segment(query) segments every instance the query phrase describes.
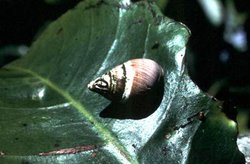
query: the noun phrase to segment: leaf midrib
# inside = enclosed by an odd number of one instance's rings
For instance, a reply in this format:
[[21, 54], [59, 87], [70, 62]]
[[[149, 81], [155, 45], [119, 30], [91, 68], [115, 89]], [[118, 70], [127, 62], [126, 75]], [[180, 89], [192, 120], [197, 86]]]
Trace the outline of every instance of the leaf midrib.
[[74, 98], [67, 92], [59, 87], [51, 81], [41, 76], [37, 73], [25, 68], [15, 66], [11, 65], [8, 65], [8, 69], [26, 73], [38, 79], [43, 83], [49, 87], [63, 97], [69, 102], [71, 102], [71, 105], [80, 113], [81, 113], [84, 118], [86, 118], [86, 121], [90, 122], [95, 127], [98, 132], [98, 134], [102, 134], [101, 135], [106, 142], [112, 144], [114, 148], [116, 148], [119, 153], [129, 162], [127, 163], [137, 163], [132, 157], [122, 144], [114, 137], [110, 131], [106, 128], [88, 111], [85, 108], [82, 104]]

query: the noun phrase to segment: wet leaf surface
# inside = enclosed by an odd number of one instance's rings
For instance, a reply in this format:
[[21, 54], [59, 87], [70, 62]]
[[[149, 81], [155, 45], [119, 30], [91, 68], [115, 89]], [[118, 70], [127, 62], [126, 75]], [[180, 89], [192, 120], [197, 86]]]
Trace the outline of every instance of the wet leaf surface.
[[[187, 28], [182, 24], [163, 16], [154, 3], [141, 2], [130, 4], [123, 1], [108, 1], [92, 0], [83, 2], [62, 16], [48, 27], [48, 28], [34, 43], [26, 56], [4, 67], [0, 72], [0, 94], [1, 98], [0, 105], [0, 163], [141, 163], [210, 163], [212, 158], [214, 163], [224, 162], [229, 163], [238, 163], [245, 160], [236, 145], [237, 128], [235, 123], [224, 115], [217, 103], [199, 90], [188, 77], [185, 71], [184, 62], [185, 47], [190, 34]], [[99, 95], [88, 90], [86, 86], [89, 82], [115, 66], [133, 58], [149, 58], [159, 63], [165, 71], [164, 80], [164, 93], [161, 98], [161, 102], [154, 112], [145, 118], [135, 119], [103, 118], [98, 115], [110, 105], [109, 101]], [[127, 111], [119, 110], [120, 106], [116, 105], [113, 110], [118, 109], [121, 115], [125, 115]]]

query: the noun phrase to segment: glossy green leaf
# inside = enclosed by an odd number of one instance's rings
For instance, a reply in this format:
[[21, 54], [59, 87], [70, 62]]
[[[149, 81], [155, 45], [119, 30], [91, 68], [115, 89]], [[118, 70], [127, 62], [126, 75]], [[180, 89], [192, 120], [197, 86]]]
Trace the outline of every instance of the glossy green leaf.
[[[220, 110], [219, 106], [210, 98], [205, 95], [194, 85], [185, 72], [183, 61], [186, 45], [190, 34], [187, 28], [182, 24], [163, 16], [155, 4], [143, 1], [132, 4], [125, 1], [112, 1], [86, 0], [73, 9], [69, 11], [49, 26], [47, 30], [34, 42], [27, 55], [21, 59], [4, 67], [0, 72], [0, 131], [0, 163], [211, 163], [217, 163], [221, 162], [230, 163], [238, 163], [244, 161], [244, 157], [238, 150], [236, 143], [237, 130], [235, 122], [228, 119]], [[102, 118], [98, 115], [111, 103], [101, 96], [88, 90], [87, 85], [90, 81], [104, 73], [115, 66], [133, 58], [149, 58], [158, 62], [163, 68], [165, 72], [164, 81], [164, 94], [160, 104], [151, 115], [144, 118], [134, 119]], [[127, 111], [120, 111], [122, 116]]]

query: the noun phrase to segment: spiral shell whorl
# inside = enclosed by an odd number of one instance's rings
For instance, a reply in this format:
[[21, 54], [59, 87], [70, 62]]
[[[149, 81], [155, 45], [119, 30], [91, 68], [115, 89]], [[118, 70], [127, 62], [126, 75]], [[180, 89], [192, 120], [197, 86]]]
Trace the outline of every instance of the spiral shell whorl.
[[152, 60], [148, 59], [133, 59], [115, 67], [105, 74], [90, 83], [88, 86], [89, 89], [102, 95], [110, 100], [115, 101], [125, 102], [132, 97], [141, 96], [154, 87], [158, 83], [160, 79], [163, 75], [163, 69], [157, 63]]

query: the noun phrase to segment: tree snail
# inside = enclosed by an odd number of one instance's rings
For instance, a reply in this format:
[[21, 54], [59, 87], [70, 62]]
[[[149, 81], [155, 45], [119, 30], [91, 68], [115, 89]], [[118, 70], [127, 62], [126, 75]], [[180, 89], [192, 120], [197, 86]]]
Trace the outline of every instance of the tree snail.
[[164, 71], [160, 65], [154, 61], [149, 59], [133, 59], [115, 67], [106, 73], [94, 80], [89, 83], [88, 87], [90, 90], [95, 92], [114, 102], [118, 102], [125, 103], [131, 99], [144, 99], [144, 96], [151, 92], [155, 88], [161, 83], [164, 75]]

